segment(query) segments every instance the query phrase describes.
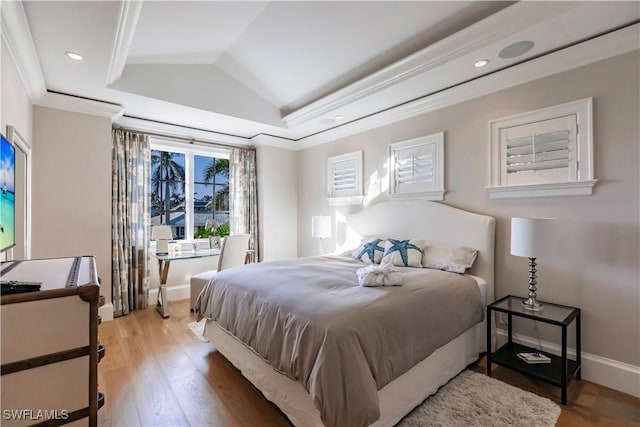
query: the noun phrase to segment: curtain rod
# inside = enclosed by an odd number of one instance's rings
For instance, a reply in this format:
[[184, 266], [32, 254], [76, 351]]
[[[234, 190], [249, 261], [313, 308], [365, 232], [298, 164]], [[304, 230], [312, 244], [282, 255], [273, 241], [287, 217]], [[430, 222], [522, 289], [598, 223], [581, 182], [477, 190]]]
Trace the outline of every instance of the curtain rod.
[[239, 148], [251, 150], [255, 150], [255, 146], [247, 145], [235, 145], [212, 142], [191, 137], [187, 137], [170, 135], [153, 132], [146, 131], [142, 131], [137, 129], [114, 125], [113, 128], [116, 129], [127, 131], [165, 139], [174, 140], [179, 140], [192, 145], [200, 144], [204, 144], [210, 146], [221, 148], [229, 149], [234, 148]]

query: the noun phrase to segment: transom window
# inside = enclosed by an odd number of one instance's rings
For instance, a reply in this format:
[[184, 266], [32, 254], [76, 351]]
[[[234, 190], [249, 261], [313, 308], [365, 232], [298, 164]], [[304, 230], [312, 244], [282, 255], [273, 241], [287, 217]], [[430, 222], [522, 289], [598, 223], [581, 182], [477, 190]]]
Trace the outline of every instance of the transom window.
[[396, 198], [402, 197], [421, 198], [429, 200], [444, 200], [444, 133], [441, 132], [409, 140], [390, 144], [390, 157], [389, 161], [390, 169], [390, 196]]
[[580, 100], [496, 120], [490, 121], [491, 149], [491, 179], [488, 189], [491, 199], [504, 198], [585, 195], [590, 195], [595, 184], [593, 161], [593, 127], [592, 98]]
[[174, 239], [190, 240], [209, 236], [205, 226], [211, 219], [220, 225], [229, 225], [229, 151], [220, 149], [198, 146], [187, 146], [179, 143], [151, 140], [151, 225], [171, 225]]
[[363, 156], [362, 151], [355, 152], [328, 158], [327, 163], [327, 191], [329, 204], [333, 206], [340, 205], [345, 205], [358, 204], [362, 203], [363, 197], [362, 172]]

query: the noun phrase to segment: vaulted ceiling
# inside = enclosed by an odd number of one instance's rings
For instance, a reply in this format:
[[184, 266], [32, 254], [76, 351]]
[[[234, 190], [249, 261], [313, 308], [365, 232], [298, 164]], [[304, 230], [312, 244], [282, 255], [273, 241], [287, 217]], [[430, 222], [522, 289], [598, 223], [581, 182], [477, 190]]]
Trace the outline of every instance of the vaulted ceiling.
[[[622, 27], [638, 26], [640, 4], [636, 2], [540, 2], [322, 1], [225, 2], [217, 1], [37, 1], [3, 2], [3, 13], [23, 15], [46, 91], [120, 105], [123, 120], [137, 118], [248, 138], [262, 134], [300, 141], [418, 100], [424, 100], [462, 84], [489, 76]], [[85, 60], [75, 61], [64, 54], [70, 51], [80, 53]], [[483, 67], [473, 67], [481, 58], [490, 61]], [[20, 33], [12, 21], [9, 35]]]

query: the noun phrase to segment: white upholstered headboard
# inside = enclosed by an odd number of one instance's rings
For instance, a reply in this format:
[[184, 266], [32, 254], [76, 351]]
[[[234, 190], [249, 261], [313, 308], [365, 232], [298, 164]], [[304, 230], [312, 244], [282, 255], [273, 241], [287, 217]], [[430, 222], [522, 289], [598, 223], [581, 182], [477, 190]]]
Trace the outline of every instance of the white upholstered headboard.
[[360, 212], [349, 216], [346, 220], [346, 239], [375, 236], [405, 239], [411, 238], [422, 239], [428, 242], [472, 247], [478, 250], [478, 256], [470, 273], [484, 279], [487, 283], [487, 303], [494, 301], [494, 257], [495, 221], [493, 217], [476, 214], [435, 202], [416, 200], [404, 200], [383, 202], [366, 208]]

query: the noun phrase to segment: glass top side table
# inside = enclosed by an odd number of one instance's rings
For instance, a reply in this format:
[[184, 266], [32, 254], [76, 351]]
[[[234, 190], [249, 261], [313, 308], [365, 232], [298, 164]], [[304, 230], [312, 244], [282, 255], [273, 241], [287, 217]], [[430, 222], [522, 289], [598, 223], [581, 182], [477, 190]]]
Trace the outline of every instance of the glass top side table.
[[188, 251], [184, 251], [177, 253], [159, 254], [151, 253], [152, 256], [158, 259], [160, 284], [158, 292], [156, 310], [161, 314], [163, 318], [168, 318], [170, 315], [167, 294], [167, 287], [166, 285], [171, 261], [180, 260], [201, 258], [206, 257], [219, 256], [219, 249], [206, 249], [208, 250]]
[[[540, 311], [527, 310], [522, 304], [525, 298], [509, 295], [487, 306], [487, 318], [491, 319], [492, 313], [498, 312], [507, 314], [508, 322], [508, 342], [495, 351], [491, 352], [492, 344], [491, 321], [487, 321], [487, 375], [491, 377], [492, 363], [497, 364], [530, 376], [535, 377], [551, 384], [561, 387], [561, 403], [566, 406], [567, 396], [567, 387], [570, 380], [575, 374], [577, 379], [581, 380], [581, 313], [579, 308], [543, 302], [544, 308]], [[512, 316], [530, 319], [561, 327], [562, 339], [560, 356], [513, 342]], [[576, 353], [575, 360], [570, 360], [567, 355], [567, 329], [571, 323], [575, 323], [576, 341]], [[552, 359], [550, 363], [529, 364], [518, 357], [518, 353], [534, 353], [538, 352]]]

